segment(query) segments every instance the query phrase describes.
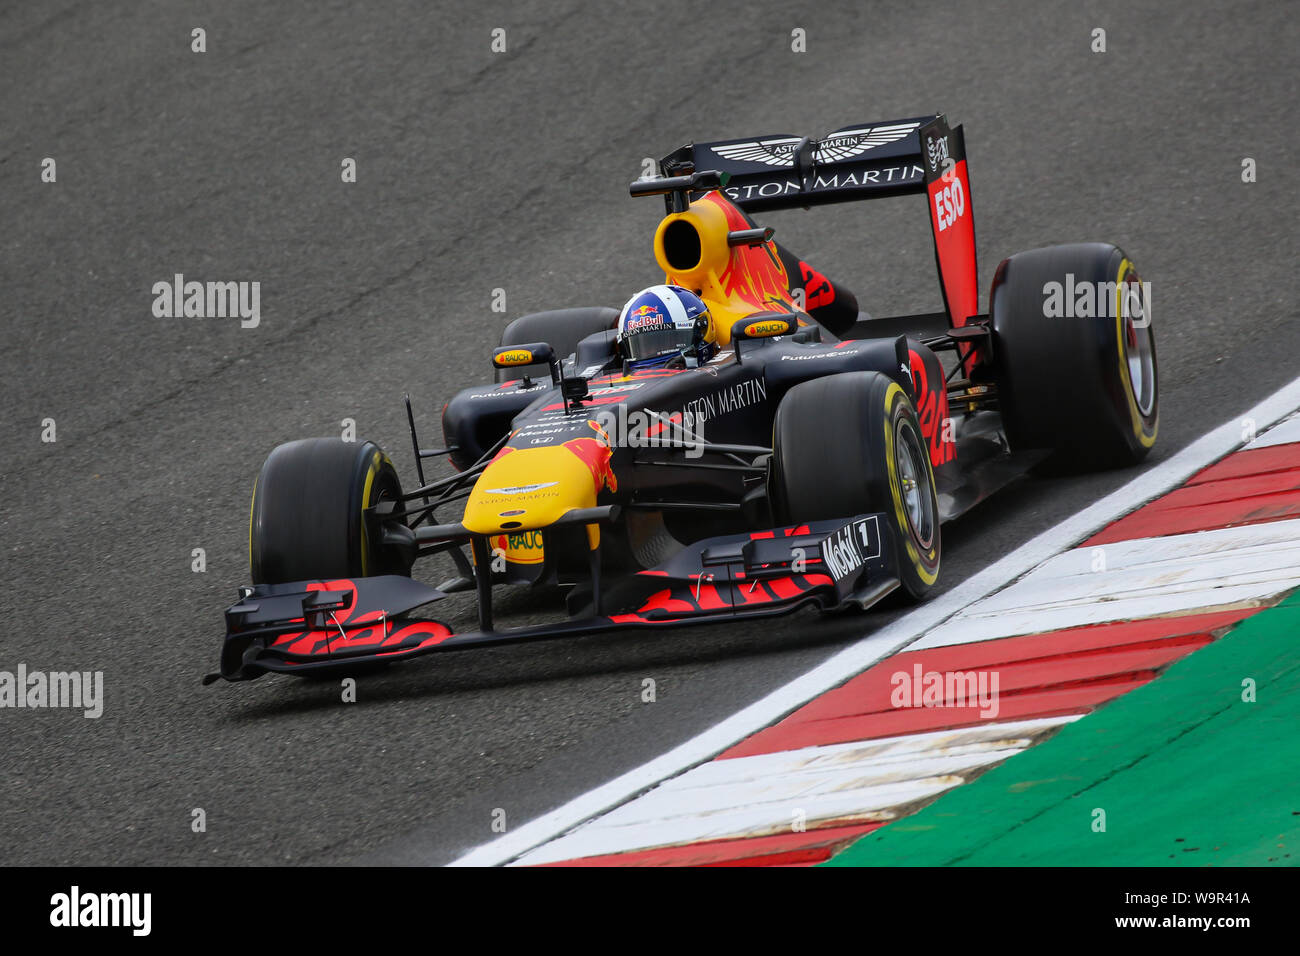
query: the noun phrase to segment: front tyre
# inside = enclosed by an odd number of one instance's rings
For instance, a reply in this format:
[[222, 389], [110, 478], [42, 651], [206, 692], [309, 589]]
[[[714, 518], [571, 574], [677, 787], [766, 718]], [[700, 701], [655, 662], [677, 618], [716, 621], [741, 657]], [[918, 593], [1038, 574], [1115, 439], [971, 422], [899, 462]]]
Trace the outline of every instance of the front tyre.
[[941, 556], [941, 534], [933, 471], [914, 406], [898, 382], [879, 372], [854, 372], [833, 375], [799, 384], [784, 396], [775, 414], [770, 489], [775, 519], [781, 525], [881, 511], [890, 525], [902, 593], [913, 602], [925, 598], [938, 580]]
[[271, 452], [257, 477], [250, 511], [249, 556], [251, 577], [255, 584], [350, 578], [387, 574], [410, 574], [410, 561], [396, 549], [381, 545], [376, 527], [368, 526], [362, 514], [379, 502], [389, 500], [400, 503], [401, 489], [397, 474], [389, 458], [372, 442], [348, 442], [335, 438], [314, 438], [284, 443]]

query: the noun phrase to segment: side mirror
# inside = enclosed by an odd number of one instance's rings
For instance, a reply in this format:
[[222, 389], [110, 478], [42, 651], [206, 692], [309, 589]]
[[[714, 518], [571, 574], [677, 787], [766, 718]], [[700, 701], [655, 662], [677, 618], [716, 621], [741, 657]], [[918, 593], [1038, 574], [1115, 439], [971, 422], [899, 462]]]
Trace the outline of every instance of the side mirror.
[[765, 339], [794, 333], [798, 327], [794, 316], [781, 313], [762, 313], [736, 321], [731, 328], [731, 341], [738, 365], [741, 361], [741, 342], [745, 340]]
[[552, 348], [548, 343], [531, 343], [497, 348], [492, 355], [493, 368], [502, 369], [519, 368], [539, 364], [546, 364], [550, 370], [553, 384], [558, 384], [560, 379], [558, 363]]

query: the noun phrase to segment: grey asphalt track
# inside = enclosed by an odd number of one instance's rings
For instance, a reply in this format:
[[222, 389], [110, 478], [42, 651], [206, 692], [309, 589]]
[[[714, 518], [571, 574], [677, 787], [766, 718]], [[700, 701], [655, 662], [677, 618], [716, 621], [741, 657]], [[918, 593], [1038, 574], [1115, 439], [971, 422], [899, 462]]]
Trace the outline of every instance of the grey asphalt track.
[[[579, 304], [616, 304], [656, 278], [649, 247], [659, 205], [626, 197], [642, 161], [689, 140], [771, 133], [822, 133], [851, 123], [940, 111], [966, 126], [983, 290], [1003, 255], [1053, 242], [1104, 238], [1124, 246], [1153, 285], [1163, 394], [1159, 460], [1295, 377], [1300, 344], [1296, 302], [1296, 19], [1282, 2], [684, 3], [240, 3], [10, 3], [0, 19], [0, 670], [103, 670], [107, 702], [98, 721], [65, 710], [0, 710], [0, 864], [442, 863], [490, 837], [494, 809], [516, 825], [662, 752], [823, 660], [883, 617], [821, 619], [810, 613], [762, 624], [595, 638], [428, 658], [361, 680], [356, 704], [341, 704], [338, 684], [277, 678], [203, 688], [198, 679], [216, 666], [222, 611], [244, 580], [248, 497], [260, 461], [281, 440], [337, 432], [348, 417], [412, 474], [400, 395], [409, 389], [432, 445], [441, 403], [458, 388], [491, 378], [487, 355], [508, 319], [527, 311]], [[769, 215], [782, 241], [852, 288], [877, 315], [938, 306], [921, 199]], [[947, 588], [1132, 477], [1113, 473], [1024, 483], [944, 533]], [[153, 317], [151, 286], [173, 276], [261, 282], [261, 322]], [[1258, 183], [1241, 183], [1242, 157], [1258, 161]], [[190, 52], [192, 28], [207, 29], [207, 53]], [[357, 183], [340, 182], [343, 158], [356, 158]], [[1090, 51], [1093, 28], [1107, 29], [1107, 53]], [[806, 29], [807, 53], [790, 52], [792, 29]], [[56, 159], [57, 182], [41, 182], [42, 158]], [[506, 29], [507, 53], [490, 52], [495, 27]], [[643, 679], [657, 681], [657, 702], [641, 703]], [[192, 548], [206, 549], [206, 572], [191, 571]], [[506, 290], [507, 313], [491, 311], [493, 289]], [[56, 420], [56, 443], [40, 441], [44, 418]], [[194, 809], [206, 811], [206, 833], [191, 830]]]

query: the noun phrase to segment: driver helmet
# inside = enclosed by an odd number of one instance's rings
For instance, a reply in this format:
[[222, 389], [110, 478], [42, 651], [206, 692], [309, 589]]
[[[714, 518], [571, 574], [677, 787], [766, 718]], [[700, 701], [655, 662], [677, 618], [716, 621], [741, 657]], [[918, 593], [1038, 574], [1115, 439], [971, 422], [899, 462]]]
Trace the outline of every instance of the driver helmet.
[[710, 312], [702, 299], [691, 291], [678, 286], [661, 284], [643, 290], [632, 297], [621, 310], [617, 330], [617, 341], [620, 354], [630, 369], [663, 367], [679, 358], [684, 358], [687, 367], [705, 363], [715, 354], [717, 349]]

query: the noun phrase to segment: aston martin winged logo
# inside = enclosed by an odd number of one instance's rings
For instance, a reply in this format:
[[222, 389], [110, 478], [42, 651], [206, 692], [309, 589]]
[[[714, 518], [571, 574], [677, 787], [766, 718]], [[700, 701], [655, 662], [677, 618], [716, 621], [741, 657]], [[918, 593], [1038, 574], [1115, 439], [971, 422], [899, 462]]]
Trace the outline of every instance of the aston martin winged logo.
[[[904, 138], [920, 126], [920, 122], [912, 122], [840, 131], [831, 135], [817, 144], [814, 153], [816, 162], [820, 164], [846, 160], [872, 149]], [[731, 160], [758, 162], [773, 166], [792, 165], [794, 153], [801, 140], [797, 137], [780, 137], [766, 140], [735, 143], [709, 147], [718, 155]]]

